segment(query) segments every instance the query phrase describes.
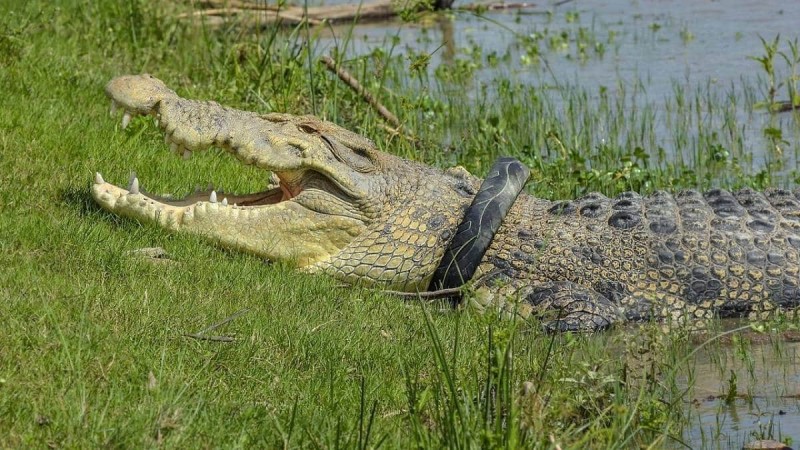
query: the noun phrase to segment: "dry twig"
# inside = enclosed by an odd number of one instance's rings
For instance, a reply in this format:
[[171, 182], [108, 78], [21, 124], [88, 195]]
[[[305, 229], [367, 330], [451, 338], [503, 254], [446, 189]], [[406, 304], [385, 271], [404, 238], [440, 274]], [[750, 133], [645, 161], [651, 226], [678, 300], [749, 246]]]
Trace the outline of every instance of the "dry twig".
[[266, 2], [249, 2], [238, 0], [205, 0], [198, 2], [200, 6], [207, 8], [238, 9], [278, 11], [280, 8], [279, 6], [267, 4]]
[[358, 80], [343, 68], [338, 65], [333, 59], [328, 56], [321, 56], [320, 61], [325, 64], [328, 69], [333, 72], [344, 82], [348, 85], [368, 103], [392, 126], [399, 129], [401, 126], [399, 119], [384, 106], [361, 85]]
[[[242, 24], [246, 26], [262, 27], [272, 25], [293, 26], [305, 23], [316, 26], [326, 23], [333, 23], [378, 21], [394, 18], [399, 12], [390, 0], [375, 0], [371, 2], [307, 7], [277, 3], [271, 4], [264, 2], [251, 2], [239, 0], [202, 0], [197, 3], [203, 10], [180, 14], [177, 18], [204, 17], [209, 25], [220, 25], [227, 18], [239, 16]], [[439, 10], [451, 9], [468, 11], [525, 9], [535, 7], [535, 3], [519, 2], [475, 3], [452, 9], [453, 0], [436, 0], [434, 7]], [[573, 0], [561, 0], [556, 6]]]
[[231, 336], [207, 336], [206, 333], [222, 326], [250, 311], [249, 307], [244, 309], [240, 310], [230, 316], [219, 322], [211, 325], [196, 333], [192, 334], [185, 334], [182, 336], [200, 340], [212, 341], [219, 342], [231, 342], [235, 341], [235, 338]]
[[396, 16], [396, 12], [392, 4], [392, 0], [379, 0], [368, 3], [347, 4], [310, 7], [291, 5], [268, 5], [235, 0], [207, 0], [200, 3], [205, 9], [194, 13], [180, 14], [178, 18], [200, 16], [217, 21], [222, 21], [225, 17], [242, 16], [242, 21], [245, 25], [261, 27], [274, 24], [291, 26], [306, 23], [313, 25], [318, 25], [328, 22], [351, 22], [355, 20], [362, 22], [372, 20], [381, 20]]

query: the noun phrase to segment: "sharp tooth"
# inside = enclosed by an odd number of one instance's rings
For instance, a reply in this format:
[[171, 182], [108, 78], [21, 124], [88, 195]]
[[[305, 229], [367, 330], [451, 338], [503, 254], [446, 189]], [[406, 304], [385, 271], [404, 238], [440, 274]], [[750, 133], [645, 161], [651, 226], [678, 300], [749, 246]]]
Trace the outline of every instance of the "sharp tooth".
[[217, 201], [217, 196], [216, 191], [212, 191], [210, 195], [209, 201], [212, 203], [216, 203]]
[[184, 149], [183, 152], [183, 158], [184, 160], [188, 160], [192, 155], [192, 153], [190, 150], [186, 149]]
[[130, 185], [128, 189], [130, 194], [139, 194], [139, 181], [137, 177], [134, 177], [130, 184]]
[[223, 206], [227, 206], [228, 205], [228, 201], [227, 198], [223, 198], [222, 202], [221, 202]]
[[112, 117], [116, 114], [117, 110], [117, 106], [116, 102], [112, 99], [110, 105], [110, 109], [109, 113]]
[[99, 172], [96, 172], [95, 174], [94, 183], [97, 184], [104, 184], [105, 182], [102, 176]]
[[274, 186], [278, 186], [280, 183], [280, 178], [273, 172], [270, 173], [269, 183]]
[[131, 120], [132, 116], [130, 112], [126, 111], [123, 116], [122, 121], [122, 129], [126, 129], [129, 124]]

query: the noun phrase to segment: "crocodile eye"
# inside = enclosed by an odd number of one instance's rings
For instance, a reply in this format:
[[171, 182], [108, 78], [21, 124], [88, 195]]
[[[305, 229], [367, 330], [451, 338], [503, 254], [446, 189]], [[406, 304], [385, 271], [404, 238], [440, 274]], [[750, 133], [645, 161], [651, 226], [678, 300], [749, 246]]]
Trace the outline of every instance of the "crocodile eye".
[[334, 157], [339, 161], [359, 172], [366, 173], [375, 170], [375, 166], [371, 157], [365, 149], [359, 148], [351, 148], [342, 144], [335, 139], [329, 137], [324, 134], [320, 134], [320, 137], [330, 150]]
[[329, 139], [324, 135], [320, 135], [321, 140], [323, 141], [329, 150], [334, 155], [336, 159], [342, 162], [345, 162], [340, 159], [340, 158], [331, 140]]
[[300, 123], [298, 126], [303, 132], [311, 134], [316, 134], [320, 131], [311, 125], [306, 123]]

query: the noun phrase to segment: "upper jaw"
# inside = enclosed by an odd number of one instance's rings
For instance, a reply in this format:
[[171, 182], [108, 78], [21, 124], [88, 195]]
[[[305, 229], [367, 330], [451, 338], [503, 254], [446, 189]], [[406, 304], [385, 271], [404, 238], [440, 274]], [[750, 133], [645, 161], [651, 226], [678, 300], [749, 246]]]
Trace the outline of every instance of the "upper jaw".
[[319, 126], [328, 126], [317, 118], [275, 114], [259, 115], [254, 113], [226, 108], [213, 102], [201, 102], [181, 98], [158, 79], [146, 74], [122, 76], [111, 80], [106, 87], [106, 94], [110, 98], [112, 116], [122, 109], [122, 129], [126, 128], [136, 115], [152, 115], [163, 132], [165, 142], [173, 153], [189, 160], [194, 152], [216, 146], [232, 154], [243, 163], [271, 171], [281, 179], [280, 185], [289, 198], [296, 196], [302, 186], [298, 183], [309, 173], [318, 173], [324, 176], [333, 190], [353, 200], [367, 197], [369, 183], [362, 174], [333, 158], [323, 142], [330, 143], [328, 139], [321, 139], [320, 133], [306, 130], [309, 123]]
[[178, 97], [176, 93], [170, 89], [160, 80], [148, 74], [128, 75], [116, 77], [107, 83], [105, 90], [106, 95], [112, 100], [112, 104], [122, 108], [128, 113], [147, 115], [155, 112], [159, 103], [165, 99]]
[[165, 134], [165, 140], [176, 153], [188, 157], [194, 152], [213, 146], [222, 148], [236, 156], [240, 161], [271, 171], [275, 177], [273, 188], [259, 193], [235, 196], [213, 191], [201, 192], [180, 200], [147, 194], [135, 176], [125, 189], [106, 182], [100, 174], [96, 174], [91, 190], [94, 198], [102, 207], [114, 213], [175, 230], [183, 230], [207, 236], [229, 247], [239, 249], [274, 260], [293, 260], [305, 266], [326, 260], [346, 246], [379, 216], [381, 208], [373, 183], [381, 178], [351, 170], [337, 155], [331, 155], [322, 138], [323, 132], [364, 147], [370, 142], [354, 140], [333, 125], [315, 118], [275, 114], [263, 115], [226, 108], [216, 103], [182, 99], [157, 79], [147, 76], [127, 76], [112, 80], [105, 89], [112, 102], [112, 110], [123, 109], [123, 127], [127, 126], [133, 116], [140, 114], [154, 115]]

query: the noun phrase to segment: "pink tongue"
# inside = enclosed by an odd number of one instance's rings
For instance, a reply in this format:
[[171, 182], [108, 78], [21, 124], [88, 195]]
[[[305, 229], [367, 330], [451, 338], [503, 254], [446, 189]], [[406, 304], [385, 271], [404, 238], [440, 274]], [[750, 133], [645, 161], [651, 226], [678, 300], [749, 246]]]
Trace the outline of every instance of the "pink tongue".
[[300, 190], [298, 187], [295, 192], [292, 192], [291, 188], [284, 183], [285, 182], [280, 182], [279, 186], [283, 194], [281, 201], [283, 201], [288, 200], [293, 198], [299, 194]]

